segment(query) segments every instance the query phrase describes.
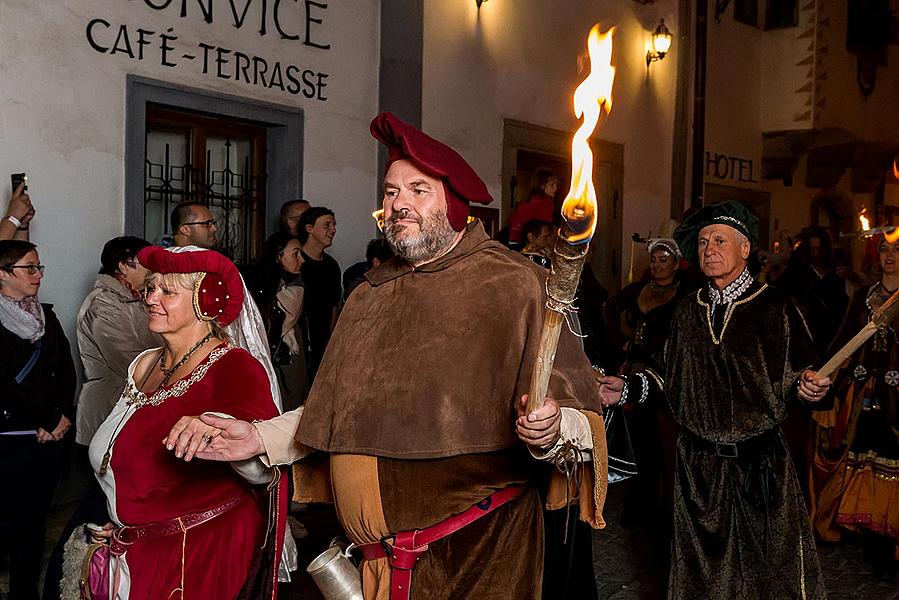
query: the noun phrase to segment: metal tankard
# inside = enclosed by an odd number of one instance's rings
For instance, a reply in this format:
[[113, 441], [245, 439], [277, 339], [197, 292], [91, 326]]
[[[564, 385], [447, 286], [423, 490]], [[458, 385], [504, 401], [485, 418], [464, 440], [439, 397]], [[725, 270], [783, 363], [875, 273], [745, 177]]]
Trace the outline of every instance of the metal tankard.
[[312, 577], [323, 596], [325, 600], [363, 600], [361, 577], [359, 570], [350, 560], [350, 553], [354, 545], [350, 543], [344, 550], [341, 545], [339, 539], [335, 538], [331, 542], [328, 549], [315, 558], [308, 566], [306, 570]]

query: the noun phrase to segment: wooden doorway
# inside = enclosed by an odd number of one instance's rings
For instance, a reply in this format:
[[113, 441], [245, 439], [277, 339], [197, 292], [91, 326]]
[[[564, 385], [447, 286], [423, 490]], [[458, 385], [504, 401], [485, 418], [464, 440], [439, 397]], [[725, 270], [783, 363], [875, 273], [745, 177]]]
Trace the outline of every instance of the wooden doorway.
[[[528, 195], [532, 173], [539, 167], [547, 167], [561, 174], [562, 180], [556, 200], [557, 215], [569, 186], [571, 169], [570, 156], [571, 133], [513, 120], [507, 118], [504, 122], [501, 217], [503, 228], [507, 225], [513, 206]], [[621, 264], [623, 181], [623, 145], [594, 138], [590, 142], [594, 157], [594, 180], [599, 206], [599, 221], [592, 245], [592, 267], [598, 279], [608, 291], [617, 291], [621, 286]]]

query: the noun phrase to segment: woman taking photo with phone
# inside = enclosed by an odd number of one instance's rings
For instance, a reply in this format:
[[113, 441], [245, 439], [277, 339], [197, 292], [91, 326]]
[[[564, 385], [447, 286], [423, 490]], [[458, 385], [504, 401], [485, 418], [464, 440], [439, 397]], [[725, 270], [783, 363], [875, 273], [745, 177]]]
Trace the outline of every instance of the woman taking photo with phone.
[[3, 537], [9, 540], [10, 562], [9, 599], [38, 599], [38, 583], [47, 516], [54, 491], [62, 469], [64, 452], [61, 442], [71, 425], [76, 382], [74, 366], [68, 342], [51, 305], [40, 303], [37, 298], [44, 271], [34, 244], [19, 240], [0, 240], [0, 463], [4, 479], [15, 487], [0, 495], [0, 519], [5, 530]]

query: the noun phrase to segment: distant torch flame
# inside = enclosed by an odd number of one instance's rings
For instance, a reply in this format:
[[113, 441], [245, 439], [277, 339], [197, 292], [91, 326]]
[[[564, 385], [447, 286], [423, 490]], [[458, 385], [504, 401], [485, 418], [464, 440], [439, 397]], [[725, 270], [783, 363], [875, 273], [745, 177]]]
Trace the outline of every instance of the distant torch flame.
[[379, 230], [383, 232], [384, 226], [384, 209], [379, 209], [371, 213], [372, 217], [375, 221]]
[[[384, 213], [384, 209], [378, 209], [371, 213], [371, 217], [374, 219], [379, 230], [383, 232], [385, 223]], [[467, 223], [471, 223], [478, 219], [475, 217], [470, 215], [467, 219]]]
[[899, 241], [899, 228], [895, 228], [891, 231], [884, 233], [884, 237], [887, 242], [891, 244], [895, 243], [895, 242]]
[[611, 65], [613, 28], [601, 35], [598, 23], [590, 31], [587, 43], [591, 70], [588, 76], [577, 88], [574, 95], [574, 111], [577, 118], [583, 117], [583, 122], [575, 134], [572, 143], [572, 168], [571, 187], [563, 203], [561, 213], [570, 233], [565, 239], [570, 244], [589, 243], [596, 229], [598, 208], [595, 189], [593, 183], [593, 156], [588, 142], [598, 122], [603, 106], [608, 114], [612, 105], [612, 92], [615, 70]]
[[860, 212], [858, 216], [862, 231], [866, 231], [870, 230], [870, 222], [866, 215], [867, 215], [867, 209], [863, 208], [861, 212]]

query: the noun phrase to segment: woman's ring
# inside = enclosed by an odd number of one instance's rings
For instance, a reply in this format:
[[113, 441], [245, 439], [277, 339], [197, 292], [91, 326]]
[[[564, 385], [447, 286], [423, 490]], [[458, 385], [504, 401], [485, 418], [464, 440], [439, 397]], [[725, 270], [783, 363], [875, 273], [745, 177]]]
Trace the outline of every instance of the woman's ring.
[[203, 437], [203, 440], [207, 446], [208, 445], [212, 443], [211, 442], [213, 438], [211, 435], [208, 435]]

